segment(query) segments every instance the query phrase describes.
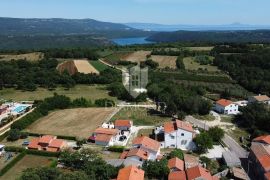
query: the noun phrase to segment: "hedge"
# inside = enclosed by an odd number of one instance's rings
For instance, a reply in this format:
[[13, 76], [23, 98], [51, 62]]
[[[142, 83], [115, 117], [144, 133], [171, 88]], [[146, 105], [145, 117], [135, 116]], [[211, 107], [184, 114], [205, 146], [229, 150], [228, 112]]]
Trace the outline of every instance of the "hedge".
[[11, 125], [11, 129], [15, 129], [22, 130], [26, 128], [34, 122], [38, 120], [40, 118], [44, 116], [36, 109], [34, 111], [21, 118], [21, 119], [15, 122]]
[[0, 141], [2, 141], [9, 135], [9, 131], [6, 132], [0, 136]]
[[[70, 136], [58, 135], [54, 135], [57, 136], [58, 139], [62, 139], [69, 140], [77, 141], [77, 138], [74, 136]], [[29, 136], [33, 136], [38, 137], [45, 135], [46, 135], [48, 134], [37, 133], [27, 132]]]
[[6, 146], [5, 149], [6, 151], [11, 152], [20, 152], [28, 154], [43, 156], [50, 157], [58, 157], [60, 154], [60, 152], [52, 152], [37, 150], [33, 150], [27, 149], [20, 147], [10, 146]]
[[115, 152], [123, 152], [125, 148], [124, 146], [111, 146], [107, 149], [110, 151]]
[[5, 167], [0, 170], [0, 176], [2, 176], [9, 170], [18, 162], [27, 154], [24, 152], [22, 153], [21, 153], [8, 163]]

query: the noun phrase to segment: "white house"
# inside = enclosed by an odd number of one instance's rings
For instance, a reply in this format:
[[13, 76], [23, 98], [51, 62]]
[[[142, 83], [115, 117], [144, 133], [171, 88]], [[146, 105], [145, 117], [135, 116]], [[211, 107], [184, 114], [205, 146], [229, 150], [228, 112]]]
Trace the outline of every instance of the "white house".
[[263, 103], [269, 105], [270, 105], [270, 98], [266, 95], [260, 95], [256, 96], [252, 96], [248, 98], [248, 102], [251, 103], [257, 102], [258, 103]]
[[155, 134], [160, 134], [164, 133], [164, 142], [161, 143], [162, 147], [165, 148], [176, 148], [184, 150], [193, 150], [195, 147], [195, 143], [193, 142], [193, 138], [194, 138], [196, 134], [191, 124], [178, 120], [170, 122], [168, 122], [164, 123], [164, 127], [162, 127], [156, 128]]
[[223, 99], [219, 99], [221, 100], [216, 101], [215, 108], [214, 106], [215, 111], [219, 112], [217, 113], [226, 114], [238, 114], [239, 112], [238, 108], [239, 108], [238, 104], [233, 102], [229, 100]]
[[123, 152], [120, 157], [122, 159], [130, 159], [139, 161], [152, 160], [156, 160], [160, 155], [160, 143], [157, 141], [145, 136], [141, 136], [139, 137], [138, 137], [133, 140], [132, 147], [130, 150], [126, 151]]

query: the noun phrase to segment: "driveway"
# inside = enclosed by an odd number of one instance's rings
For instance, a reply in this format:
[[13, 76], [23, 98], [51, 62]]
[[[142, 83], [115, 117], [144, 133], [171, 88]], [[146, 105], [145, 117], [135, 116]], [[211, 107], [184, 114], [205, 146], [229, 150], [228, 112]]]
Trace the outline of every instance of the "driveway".
[[[243, 148], [231, 137], [227, 134], [225, 134], [224, 138], [222, 140], [225, 144], [230, 150], [235, 152], [240, 159], [245, 158], [247, 158], [248, 154], [248, 152]], [[191, 123], [200, 128], [207, 130], [209, 130], [209, 126], [207, 125], [206, 121], [204, 122], [194, 118], [195, 117], [190, 116], [186, 116], [185, 120]]]

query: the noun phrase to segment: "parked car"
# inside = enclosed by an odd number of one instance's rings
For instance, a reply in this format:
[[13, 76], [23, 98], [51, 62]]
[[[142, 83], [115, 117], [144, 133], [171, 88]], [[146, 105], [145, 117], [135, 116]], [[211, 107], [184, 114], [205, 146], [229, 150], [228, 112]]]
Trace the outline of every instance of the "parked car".
[[123, 141], [127, 139], [127, 137], [125, 136], [120, 136], [119, 139], [119, 141]]

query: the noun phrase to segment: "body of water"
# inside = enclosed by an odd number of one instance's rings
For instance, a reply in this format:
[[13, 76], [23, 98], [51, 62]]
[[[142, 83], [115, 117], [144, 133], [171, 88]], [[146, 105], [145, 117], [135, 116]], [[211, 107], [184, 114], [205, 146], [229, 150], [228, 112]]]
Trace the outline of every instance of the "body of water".
[[146, 38], [148, 37], [137, 37], [135, 38], [124, 38], [112, 39], [112, 40], [115, 44], [123, 46], [125, 45], [129, 45], [142, 44], [150, 44], [155, 42], [153, 42], [147, 41]]

